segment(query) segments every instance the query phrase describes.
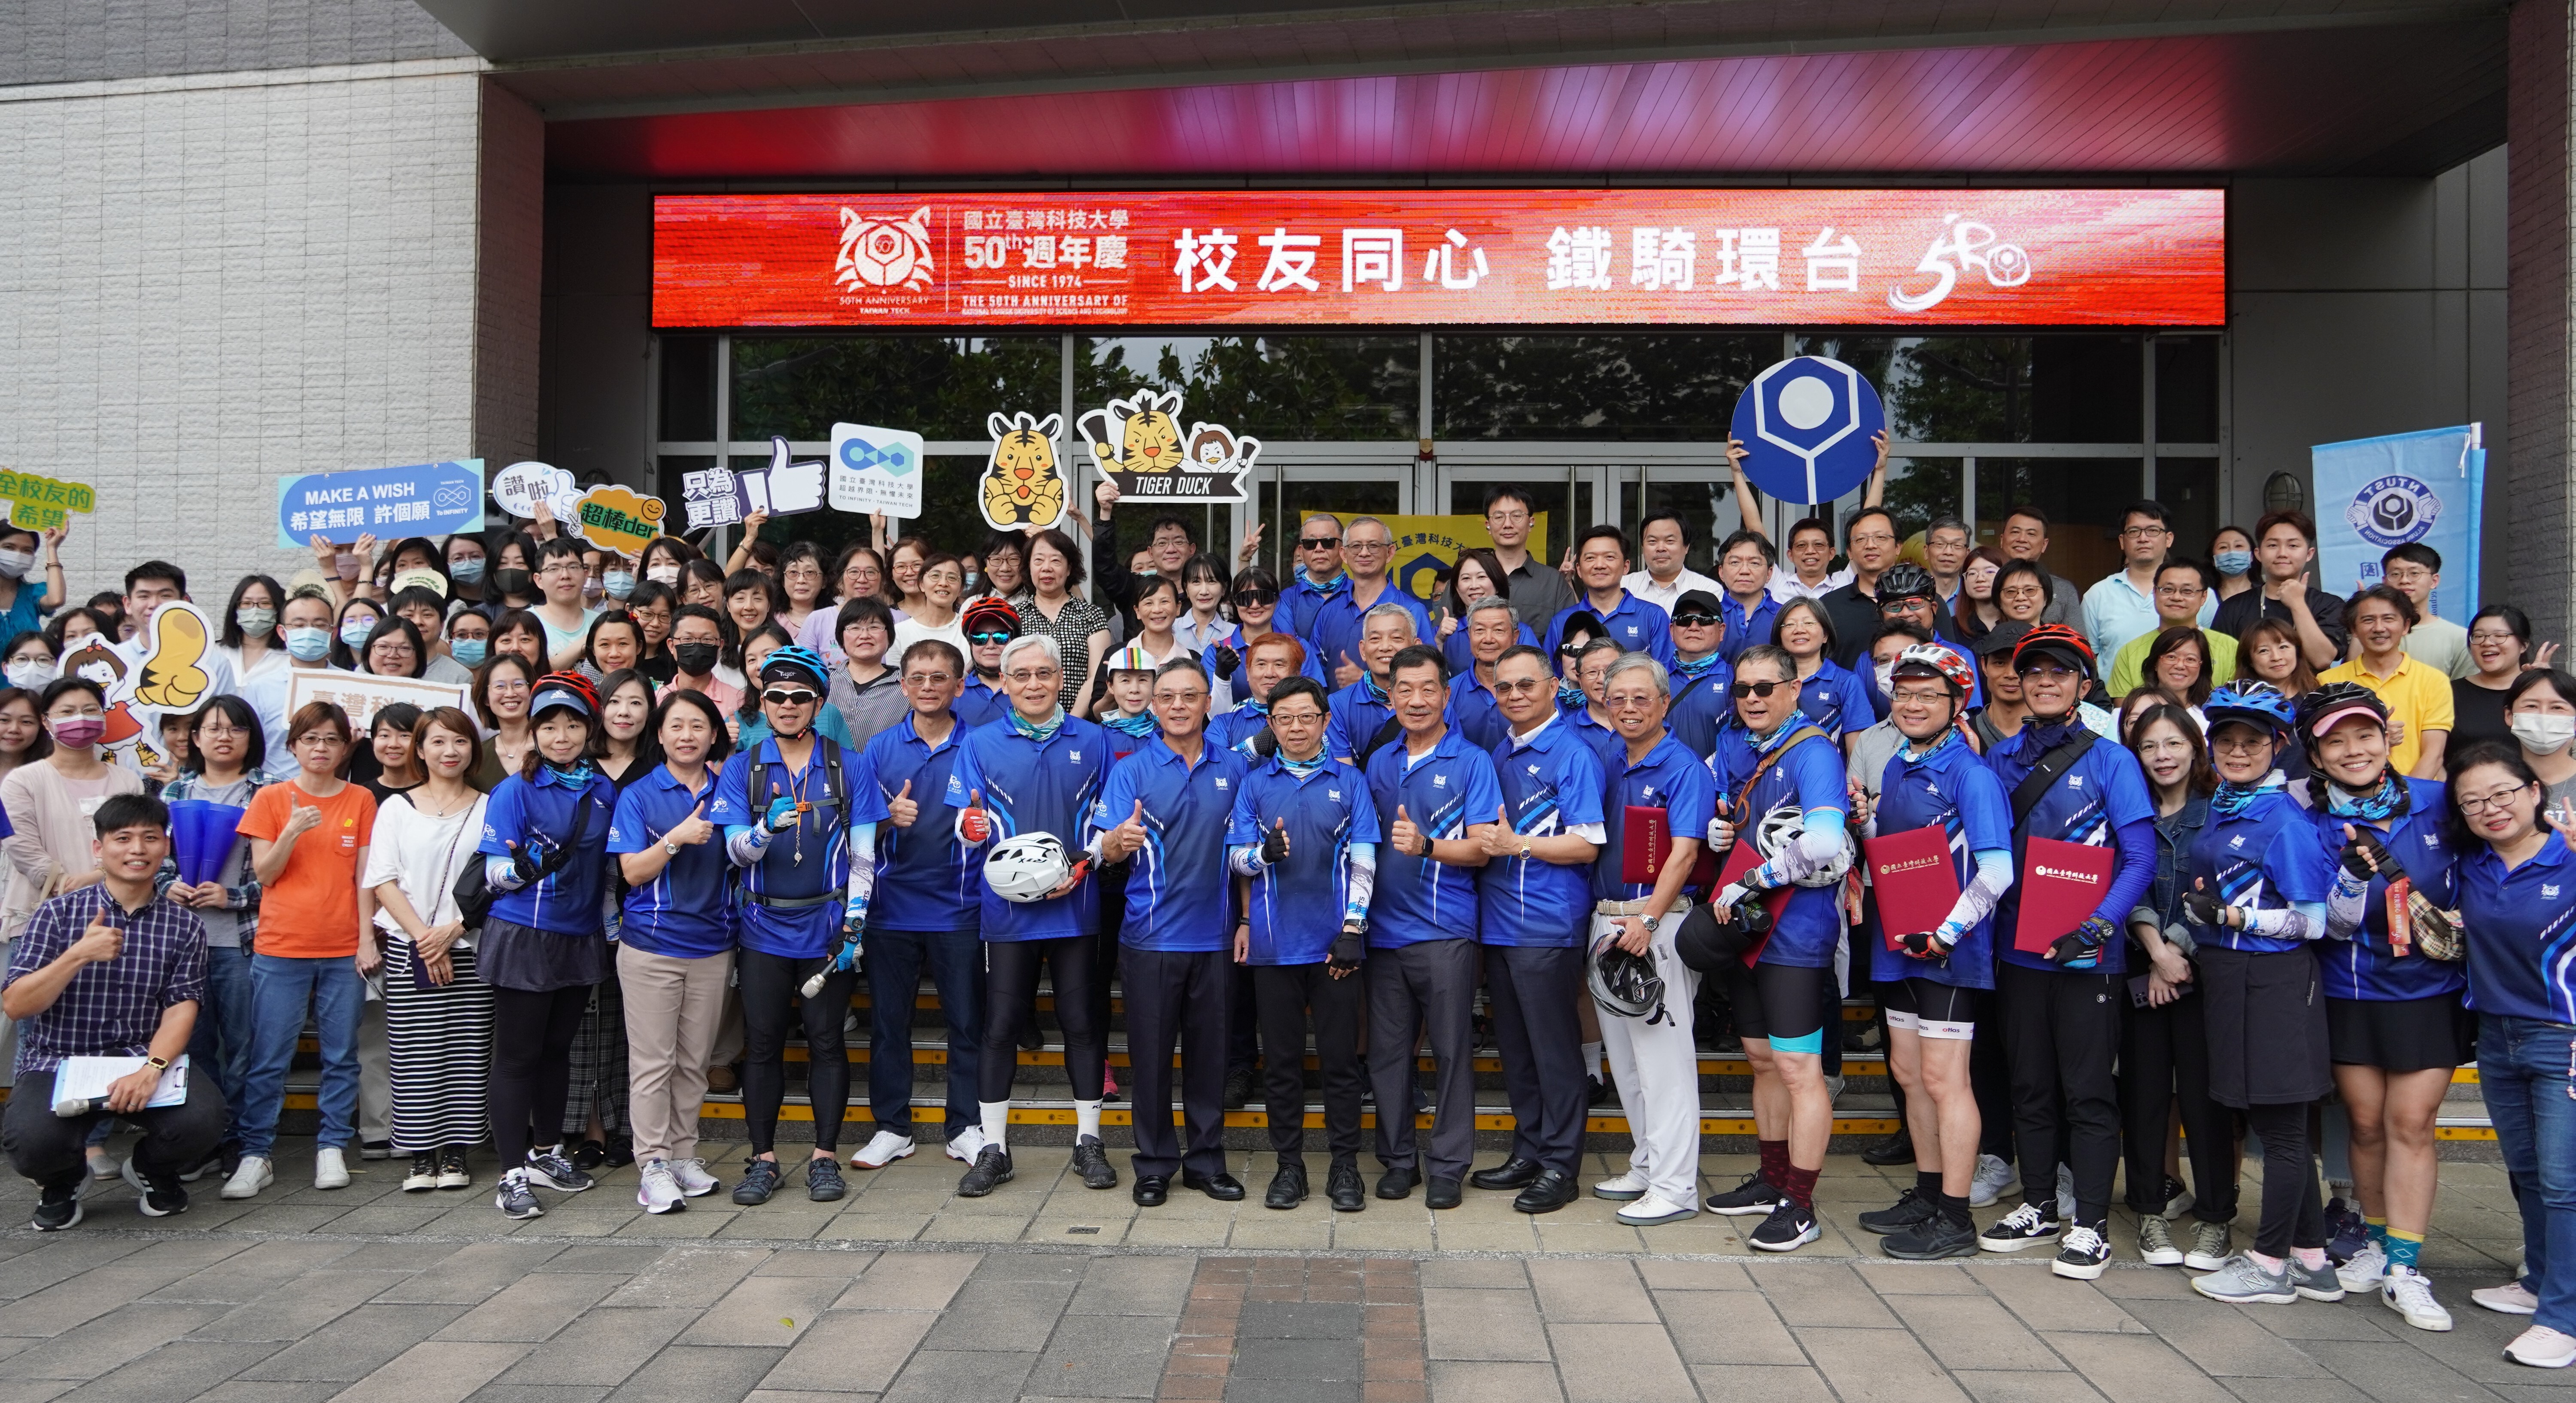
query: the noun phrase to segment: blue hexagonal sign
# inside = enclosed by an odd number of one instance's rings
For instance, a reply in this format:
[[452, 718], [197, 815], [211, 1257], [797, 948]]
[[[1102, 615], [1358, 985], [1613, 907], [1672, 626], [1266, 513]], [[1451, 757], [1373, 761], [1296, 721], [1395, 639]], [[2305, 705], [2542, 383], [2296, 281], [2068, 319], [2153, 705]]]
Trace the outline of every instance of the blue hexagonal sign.
[[1774, 498], [1803, 503], [1829, 502], [1864, 484], [1876, 462], [1875, 436], [1885, 429], [1885, 413], [1876, 389], [1853, 367], [1823, 356], [1799, 356], [1778, 363], [1761, 372], [1746, 389], [1734, 412], [1731, 434], [1748, 450], [1743, 469], [1751, 483]]

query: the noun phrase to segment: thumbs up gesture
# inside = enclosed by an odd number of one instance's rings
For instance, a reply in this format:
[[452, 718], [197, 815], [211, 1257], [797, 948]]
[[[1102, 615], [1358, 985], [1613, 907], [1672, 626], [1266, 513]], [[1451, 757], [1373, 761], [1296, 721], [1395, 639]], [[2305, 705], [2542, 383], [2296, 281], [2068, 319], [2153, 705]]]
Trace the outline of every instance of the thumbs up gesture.
[[1104, 857], [1111, 861], [1121, 860], [1146, 845], [1148, 836], [1144, 820], [1141, 799], [1135, 803], [1131, 816], [1107, 832], [1104, 844]]
[[1261, 860], [1268, 865], [1275, 865], [1284, 861], [1289, 854], [1291, 841], [1283, 817], [1277, 820], [1273, 831], [1263, 836], [1261, 848]]
[[979, 844], [988, 840], [993, 834], [992, 821], [980, 803], [980, 790], [971, 790], [968, 806], [960, 812], [958, 823], [959, 836], [968, 844]]
[[666, 841], [683, 846], [703, 844], [713, 835], [714, 826], [704, 818], [705, 802], [701, 801], [686, 819], [672, 828], [666, 835]]
[[1522, 854], [1527, 840], [1515, 831], [1505, 806], [1498, 806], [1496, 823], [1481, 827], [1480, 836], [1482, 849], [1489, 858], [1518, 856]]
[[888, 805], [890, 820], [897, 828], [909, 828], [916, 822], [919, 812], [919, 803], [911, 797], [912, 781], [906, 780], [898, 794], [889, 799]]
[[1400, 853], [1411, 856], [1422, 856], [1428, 853], [1429, 847], [1420, 830], [1409, 817], [1404, 805], [1399, 804], [1394, 822], [1389, 833], [1389, 842]]

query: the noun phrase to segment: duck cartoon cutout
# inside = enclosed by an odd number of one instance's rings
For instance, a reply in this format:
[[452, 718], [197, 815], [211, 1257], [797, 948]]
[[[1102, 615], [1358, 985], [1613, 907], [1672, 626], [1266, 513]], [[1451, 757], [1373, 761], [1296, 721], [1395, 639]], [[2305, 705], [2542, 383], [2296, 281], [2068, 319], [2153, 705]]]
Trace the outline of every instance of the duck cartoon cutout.
[[149, 773], [163, 768], [170, 761], [160, 748], [160, 718], [166, 714], [186, 714], [202, 704], [213, 684], [204, 664], [214, 635], [209, 621], [194, 605], [174, 601], [157, 607], [148, 626], [148, 645], [140, 664], [129, 665], [125, 656], [102, 639], [70, 652], [61, 662], [60, 676], [80, 676], [100, 686], [105, 698], [105, 729], [98, 745], [111, 757], [131, 756], [135, 766]]
[[980, 486], [979, 503], [988, 525], [1000, 530], [1049, 528], [1057, 524], [1065, 508], [1065, 487], [1053, 441], [1062, 428], [1062, 415], [1053, 413], [1040, 420], [1023, 410], [1009, 416], [997, 411], [988, 416], [988, 429], [995, 444]]
[[1122, 500], [1130, 498], [1180, 502], [1238, 502], [1245, 498], [1245, 481], [1262, 444], [1256, 437], [1237, 435], [1223, 425], [1193, 422], [1185, 433], [1181, 427], [1183, 393], [1146, 390], [1081, 415], [1077, 422], [1101, 472], [1117, 485]]

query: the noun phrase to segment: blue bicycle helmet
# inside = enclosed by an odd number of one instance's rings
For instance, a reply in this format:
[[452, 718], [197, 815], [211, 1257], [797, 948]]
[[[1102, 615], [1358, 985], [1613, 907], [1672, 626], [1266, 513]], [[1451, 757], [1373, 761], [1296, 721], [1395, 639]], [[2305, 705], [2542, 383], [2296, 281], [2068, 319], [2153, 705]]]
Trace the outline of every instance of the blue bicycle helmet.
[[2294, 712], [2289, 699], [2268, 682], [2250, 682], [2221, 688], [2212, 692], [2202, 708], [2209, 731], [2213, 736], [2221, 725], [2231, 721], [2252, 725], [2271, 734], [2277, 739], [2286, 740], [2296, 732]]
[[807, 680], [818, 692], [828, 688], [829, 666], [820, 655], [800, 645], [790, 644], [773, 649], [763, 660], [759, 676], [760, 682]]

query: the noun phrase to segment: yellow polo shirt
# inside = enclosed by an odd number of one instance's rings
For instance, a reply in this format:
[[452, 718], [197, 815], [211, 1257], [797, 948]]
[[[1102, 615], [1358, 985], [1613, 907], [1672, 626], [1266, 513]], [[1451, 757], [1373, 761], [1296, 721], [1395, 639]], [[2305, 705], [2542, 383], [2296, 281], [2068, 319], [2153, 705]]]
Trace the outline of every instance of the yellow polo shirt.
[[2372, 689], [2388, 707], [2391, 720], [2404, 723], [2404, 740], [2391, 748], [2390, 762], [2400, 774], [2412, 774], [2422, 752], [2422, 738], [2427, 731], [2450, 732], [2456, 722], [2449, 677], [2437, 668], [2410, 656], [2402, 658], [2397, 670], [2384, 678], [2370, 673], [2361, 658], [2350, 661], [2321, 674], [2320, 682], [2357, 682]]

